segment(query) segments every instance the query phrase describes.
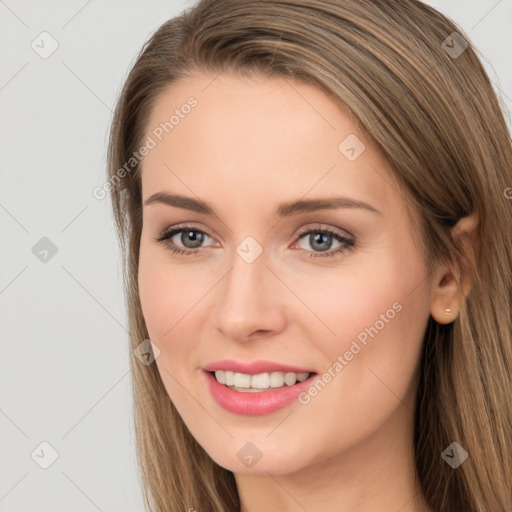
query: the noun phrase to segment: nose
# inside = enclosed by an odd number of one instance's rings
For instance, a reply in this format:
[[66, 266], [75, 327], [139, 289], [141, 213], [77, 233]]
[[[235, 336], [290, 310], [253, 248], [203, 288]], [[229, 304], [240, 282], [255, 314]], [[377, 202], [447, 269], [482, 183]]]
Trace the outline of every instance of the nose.
[[284, 328], [286, 321], [286, 312], [283, 300], [286, 300], [282, 282], [275, 275], [269, 267], [264, 251], [257, 259], [250, 263], [246, 261], [236, 252], [233, 257], [233, 265], [219, 285], [220, 289], [216, 306], [214, 310], [214, 321], [216, 329], [225, 336], [235, 341], [244, 342], [271, 336], [279, 332]]

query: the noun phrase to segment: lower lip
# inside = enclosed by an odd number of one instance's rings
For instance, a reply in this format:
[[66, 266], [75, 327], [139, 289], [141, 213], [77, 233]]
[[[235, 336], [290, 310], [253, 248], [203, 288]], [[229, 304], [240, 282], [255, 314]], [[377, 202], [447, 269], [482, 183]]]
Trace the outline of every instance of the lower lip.
[[285, 385], [280, 388], [275, 388], [268, 391], [252, 392], [240, 392], [233, 390], [218, 382], [213, 375], [205, 371], [209, 390], [215, 401], [222, 407], [228, 411], [237, 414], [253, 416], [260, 415], [269, 414], [288, 406], [296, 400], [299, 394], [306, 390], [312, 383], [317, 374], [312, 374], [309, 378], [302, 382], [298, 382], [292, 386]]

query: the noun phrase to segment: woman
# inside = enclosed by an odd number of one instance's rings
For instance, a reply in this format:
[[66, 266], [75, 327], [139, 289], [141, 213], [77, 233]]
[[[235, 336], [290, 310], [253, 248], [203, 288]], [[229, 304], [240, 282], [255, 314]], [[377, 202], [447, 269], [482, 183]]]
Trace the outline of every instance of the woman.
[[162, 25], [144, 46], [125, 83], [115, 111], [109, 147], [109, 188], [126, 264], [126, 288], [130, 323], [137, 445], [148, 509], [161, 511], [350, 511], [503, 512], [512, 510], [511, 298], [512, 180], [512, 142], [493, 88], [467, 36], [442, 14], [416, 0], [287, 0], [281, 1], [206, 0]]

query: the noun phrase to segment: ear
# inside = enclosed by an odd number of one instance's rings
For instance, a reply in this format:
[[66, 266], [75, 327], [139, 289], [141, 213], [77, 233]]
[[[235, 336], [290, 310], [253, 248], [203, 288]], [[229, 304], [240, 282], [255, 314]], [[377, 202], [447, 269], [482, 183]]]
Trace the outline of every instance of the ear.
[[470, 271], [473, 267], [476, 249], [478, 220], [476, 214], [461, 218], [451, 230], [451, 236], [456, 247], [460, 247], [462, 261], [454, 262], [450, 265], [443, 264], [438, 267], [433, 282], [433, 288], [430, 312], [432, 317], [440, 324], [447, 324], [453, 322], [457, 316], [463, 301], [470, 293], [472, 277]]

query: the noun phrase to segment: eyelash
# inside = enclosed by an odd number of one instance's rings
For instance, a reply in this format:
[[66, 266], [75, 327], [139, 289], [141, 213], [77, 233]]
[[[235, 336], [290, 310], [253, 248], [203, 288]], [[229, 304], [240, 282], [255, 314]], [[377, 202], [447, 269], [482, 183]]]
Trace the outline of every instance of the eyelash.
[[[310, 229], [298, 233], [299, 241], [307, 235], [320, 233], [328, 235], [342, 244], [339, 248], [328, 252], [323, 252], [300, 250], [308, 254], [306, 255], [312, 258], [330, 258], [343, 253], [348, 250], [353, 250], [355, 246], [355, 241], [344, 236], [337, 232], [327, 229]], [[174, 244], [170, 245], [170, 239], [178, 234], [188, 230], [206, 235], [210, 238], [215, 239], [205, 231], [198, 229], [193, 226], [184, 225], [165, 230], [158, 236], [153, 239], [157, 242], [164, 244], [172, 253], [189, 256], [197, 255], [204, 251], [198, 249], [194, 250], [190, 249], [185, 249], [178, 247]]]

